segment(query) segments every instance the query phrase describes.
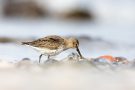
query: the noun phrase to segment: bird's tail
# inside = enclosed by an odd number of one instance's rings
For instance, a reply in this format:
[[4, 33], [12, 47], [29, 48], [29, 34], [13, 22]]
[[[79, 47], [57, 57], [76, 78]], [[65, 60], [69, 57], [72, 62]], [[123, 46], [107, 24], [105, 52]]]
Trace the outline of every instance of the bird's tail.
[[30, 42], [23, 42], [20, 44], [25, 45], [30, 45]]

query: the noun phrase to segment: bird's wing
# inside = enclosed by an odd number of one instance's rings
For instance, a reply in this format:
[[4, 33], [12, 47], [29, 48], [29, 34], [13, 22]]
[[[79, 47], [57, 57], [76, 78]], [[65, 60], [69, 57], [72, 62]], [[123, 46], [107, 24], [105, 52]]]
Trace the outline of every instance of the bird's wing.
[[64, 45], [64, 39], [58, 36], [47, 36], [49, 37], [45, 37], [34, 41], [32, 43], [31, 41], [31, 46], [44, 48], [48, 48], [54, 50], [52, 49], [57, 49], [62, 45]]

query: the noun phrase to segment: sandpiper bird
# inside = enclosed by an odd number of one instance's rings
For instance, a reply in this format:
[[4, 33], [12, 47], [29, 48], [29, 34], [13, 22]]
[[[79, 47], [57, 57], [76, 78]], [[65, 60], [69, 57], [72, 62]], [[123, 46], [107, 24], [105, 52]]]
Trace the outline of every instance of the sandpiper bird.
[[66, 38], [55, 35], [50, 35], [52, 36], [47, 36], [43, 38], [41, 38], [37, 40], [30, 42], [22, 42], [22, 45], [26, 45], [31, 47], [40, 52], [41, 52], [41, 55], [39, 57], [39, 64], [41, 60], [42, 55], [43, 56], [44, 55], [48, 56], [48, 60], [50, 57], [50, 56], [54, 56], [62, 52], [63, 51], [64, 51], [71, 48], [76, 48], [77, 51], [81, 59], [84, 57], [82, 56], [78, 47], [79, 45], [79, 41], [77, 39], [73, 38]]

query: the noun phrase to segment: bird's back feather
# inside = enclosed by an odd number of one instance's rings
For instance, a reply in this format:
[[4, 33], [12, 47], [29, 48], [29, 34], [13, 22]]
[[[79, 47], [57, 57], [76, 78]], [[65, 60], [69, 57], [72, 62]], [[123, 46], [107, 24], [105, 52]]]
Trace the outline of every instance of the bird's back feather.
[[64, 39], [61, 37], [53, 35], [54, 36], [49, 36], [42, 38], [39, 39], [31, 42], [24, 42], [21, 44], [25, 45], [29, 45], [35, 47], [44, 48], [48, 48], [52, 50], [54, 49], [58, 49], [60, 47], [65, 44]]

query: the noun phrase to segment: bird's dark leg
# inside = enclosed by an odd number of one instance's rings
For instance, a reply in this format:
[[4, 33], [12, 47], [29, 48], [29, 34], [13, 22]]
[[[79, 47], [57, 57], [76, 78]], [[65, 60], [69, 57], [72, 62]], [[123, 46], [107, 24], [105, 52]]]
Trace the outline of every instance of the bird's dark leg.
[[50, 55], [48, 55], [48, 61], [50, 59]]
[[43, 55], [42, 53], [39, 57], [39, 64], [41, 60], [41, 58]]

